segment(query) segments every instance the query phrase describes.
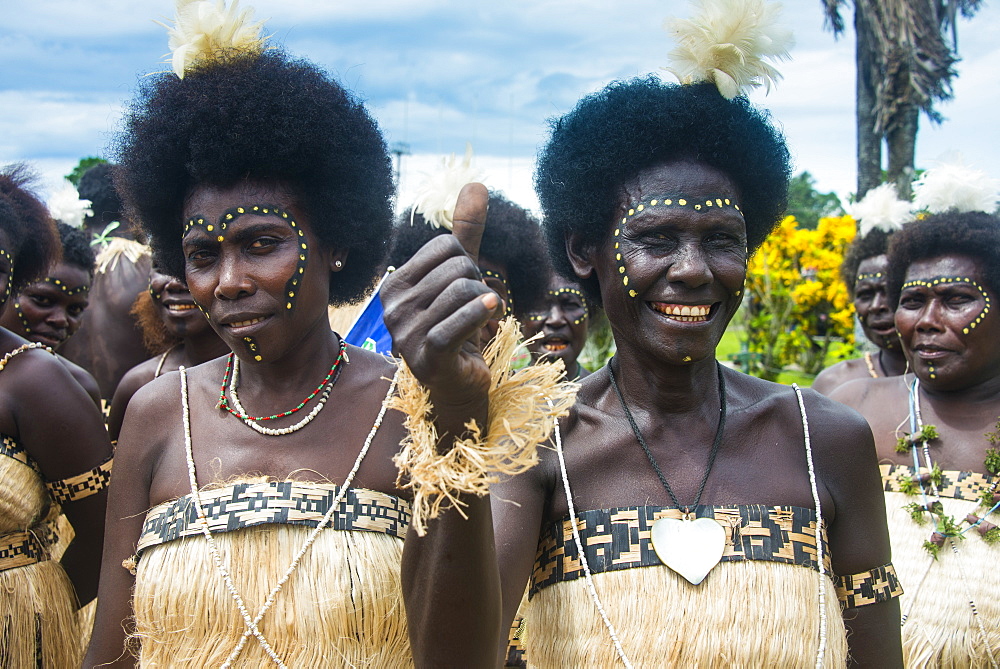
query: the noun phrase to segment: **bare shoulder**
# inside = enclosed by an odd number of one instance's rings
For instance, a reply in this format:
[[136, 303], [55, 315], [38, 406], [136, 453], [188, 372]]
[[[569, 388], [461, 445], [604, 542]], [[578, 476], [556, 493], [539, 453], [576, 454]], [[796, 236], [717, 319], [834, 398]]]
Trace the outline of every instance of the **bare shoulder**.
[[60, 355], [58, 358], [60, 362], [68, 368], [73, 377], [87, 393], [99, 408], [101, 402], [101, 398], [99, 386], [93, 376], [86, 370], [82, 367]]
[[828, 396], [837, 388], [847, 382], [857, 379], [870, 378], [864, 359], [858, 358], [839, 362], [823, 370], [816, 378], [810, 387], [820, 393]]
[[122, 378], [115, 393], [113, 404], [117, 403], [120, 397], [127, 403], [139, 388], [154, 380], [156, 370], [159, 360], [159, 356], [149, 359], [131, 368]]
[[869, 405], [871, 401], [884, 396], [890, 388], [895, 389], [900, 385], [900, 377], [886, 377], [874, 378], [859, 377], [845, 382], [829, 393], [829, 398], [839, 403], [863, 412], [862, 407]]

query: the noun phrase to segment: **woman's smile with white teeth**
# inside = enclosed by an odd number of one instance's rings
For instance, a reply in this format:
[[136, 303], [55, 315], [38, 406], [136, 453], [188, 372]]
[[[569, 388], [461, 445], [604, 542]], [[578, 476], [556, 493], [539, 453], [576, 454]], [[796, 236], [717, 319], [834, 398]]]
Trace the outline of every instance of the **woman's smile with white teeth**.
[[693, 322], [706, 321], [711, 309], [711, 305], [688, 305], [670, 304], [655, 302], [649, 302], [650, 306], [656, 311], [677, 320], [688, 322]]

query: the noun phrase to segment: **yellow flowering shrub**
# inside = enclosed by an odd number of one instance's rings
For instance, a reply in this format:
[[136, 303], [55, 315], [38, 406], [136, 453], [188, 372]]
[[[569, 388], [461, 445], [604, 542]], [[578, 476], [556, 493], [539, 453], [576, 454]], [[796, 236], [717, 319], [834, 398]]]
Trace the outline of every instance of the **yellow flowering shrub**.
[[773, 381], [785, 367], [794, 366], [809, 374], [817, 374], [823, 368], [827, 355], [834, 346], [853, 346], [853, 308], [846, 287], [840, 279], [839, 272], [844, 254], [856, 233], [856, 222], [849, 216], [821, 218], [815, 230], [801, 229], [794, 217], [788, 215], [749, 261], [745, 308], [743, 312], [745, 347], [750, 353], [750, 372]]

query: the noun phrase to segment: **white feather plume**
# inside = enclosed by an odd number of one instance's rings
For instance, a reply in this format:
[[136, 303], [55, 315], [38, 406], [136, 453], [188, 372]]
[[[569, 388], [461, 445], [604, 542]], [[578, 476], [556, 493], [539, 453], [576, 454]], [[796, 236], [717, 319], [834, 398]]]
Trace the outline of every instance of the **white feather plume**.
[[468, 183], [479, 181], [481, 177], [478, 169], [472, 166], [473, 151], [471, 143], [467, 143], [465, 155], [460, 161], [454, 153], [442, 159], [442, 168], [427, 175], [415, 198], [412, 210], [414, 214], [420, 214], [434, 227], [443, 227], [451, 231], [453, 224], [453, 215], [461, 189]]
[[950, 210], [956, 210], [960, 212], [981, 211], [991, 213], [996, 210], [1000, 199], [1000, 181], [990, 177], [984, 172], [959, 163], [945, 163], [927, 170], [921, 176], [913, 185], [914, 197], [914, 205], [917, 210], [925, 210], [931, 213], [939, 213]]
[[92, 201], [85, 199], [80, 199], [76, 188], [70, 180], [65, 180], [60, 188], [52, 194], [48, 202], [48, 209], [53, 219], [78, 228], [82, 227], [86, 217], [94, 215], [91, 209]]
[[772, 86], [782, 75], [764, 60], [787, 60], [794, 41], [791, 31], [779, 25], [780, 4], [761, 0], [700, 0], [695, 4], [697, 13], [692, 19], [667, 19], [665, 26], [678, 45], [669, 53], [670, 65], [666, 69], [674, 74], [684, 84], [706, 81], [714, 82], [723, 96], [729, 100], [763, 84], [769, 92]]
[[237, 0], [233, 0], [227, 8], [225, 0], [176, 0], [176, 15], [173, 26], [160, 23], [168, 28], [169, 44], [171, 50], [170, 61], [174, 72], [181, 80], [191, 69], [218, 62], [222, 62], [236, 55], [253, 55], [263, 53], [266, 37], [261, 37], [261, 32], [264, 22], [253, 22], [253, 10], [249, 8], [244, 10], [239, 9]]
[[848, 207], [848, 212], [859, 224], [858, 236], [863, 237], [873, 230], [878, 229], [888, 232], [900, 229], [903, 225], [913, 219], [910, 203], [899, 198], [895, 186], [889, 182], [868, 191], [861, 200]]

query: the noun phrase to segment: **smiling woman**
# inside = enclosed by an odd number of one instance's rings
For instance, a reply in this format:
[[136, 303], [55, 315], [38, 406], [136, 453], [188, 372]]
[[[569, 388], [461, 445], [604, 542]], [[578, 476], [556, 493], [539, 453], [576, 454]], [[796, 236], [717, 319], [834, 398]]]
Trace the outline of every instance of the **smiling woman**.
[[[112, 453], [99, 411], [65, 366], [56, 360], [47, 344], [25, 339], [0, 326], [0, 597], [0, 648], [5, 666], [78, 667], [82, 643], [76, 609], [95, 598]], [[0, 175], [0, 307], [23, 297], [39, 278], [44, 277], [58, 255], [58, 236], [45, 208], [28, 189], [29, 180], [24, 169], [6, 169]], [[51, 299], [63, 307], [69, 291], [77, 295], [87, 273], [81, 269], [82, 277], [58, 271], [49, 288], [30, 293], [42, 311]], [[59, 514], [64, 512], [75, 530], [75, 538], [59, 560], [54, 559]], [[30, 323], [39, 329], [53, 327], [52, 344], [69, 325], [66, 313]]]
[[[193, 666], [322, 666], [334, 658], [347, 665], [406, 666], [411, 662], [399, 582], [400, 555], [409, 520], [409, 494], [397, 489], [393, 458], [404, 435], [399, 414], [387, 414], [383, 401], [393, 390], [395, 367], [384, 357], [347, 345], [328, 327], [327, 306], [359, 300], [377, 277], [391, 227], [391, 168], [384, 141], [365, 109], [342, 86], [309, 62], [295, 60], [279, 49], [264, 49], [249, 15], [230, 5], [218, 19], [238, 41], [231, 48], [208, 52], [186, 49], [176, 61], [178, 73], [150, 76], [132, 105], [120, 144], [118, 183], [127, 205], [147, 230], [158, 269], [185, 282], [151, 280], [151, 298], [164, 306], [163, 317], [192, 333], [192, 314], [213, 329], [229, 355], [160, 376], [140, 388], [129, 401], [118, 445], [123, 472], [113, 481], [110, 517], [115, 528], [106, 544], [100, 603], [88, 663], [133, 664], [132, 651], [142, 667], [184, 662]], [[218, 10], [215, 2], [182, 4], [172, 44], [197, 44], [203, 23], [186, 21]]]
[[831, 397], [858, 409], [870, 422], [878, 450], [894, 557], [907, 590], [902, 599], [904, 652], [908, 666], [991, 666], [1000, 661], [1000, 576], [995, 568], [999, 521], [1000, 461], [996, 449], [1000, 440], [1000, 320], [994, 306], [1000, 295], [1000, 218], [981, 212], [951, 211], [920, 219], [895, 234], [889, 246], [887, 284], [890, 302], [896, 304], [895, 325], [913, 372], [899, 378], [855, 381], [838, 388]]
[[[46, 277], [25, 287], [14, 300], [9, 301], [0, 318], [0, 325], [25, 338], [57, 350], [79, 329], [83, 315], [88, 306], [89, 294], [96, 264], [87, 235], [82, 231], [60, 222], [56, 224], [63, 249], [63, 259], [51, 268]], [[62, 356], [57, 357], [96, 403], [100, 407], [100, 392], [96, 381], [90, 373]]]

